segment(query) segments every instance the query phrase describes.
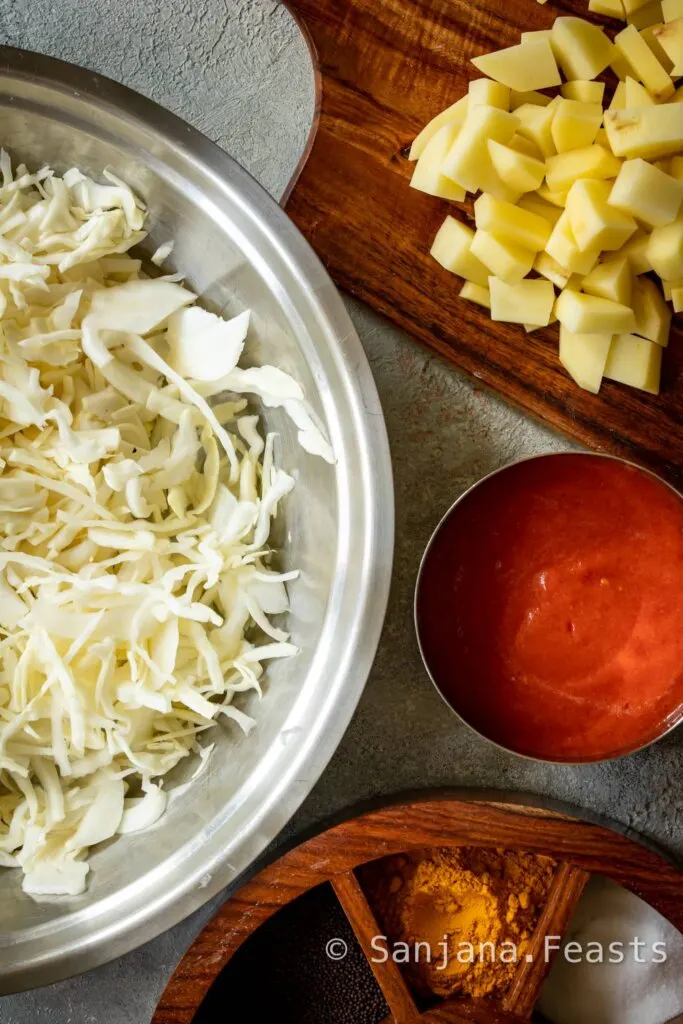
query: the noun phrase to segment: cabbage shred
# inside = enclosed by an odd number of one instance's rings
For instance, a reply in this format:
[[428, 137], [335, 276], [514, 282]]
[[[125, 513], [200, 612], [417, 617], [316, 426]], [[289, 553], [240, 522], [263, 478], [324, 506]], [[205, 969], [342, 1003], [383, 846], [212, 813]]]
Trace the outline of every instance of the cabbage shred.
[[88, 848], [115, 835], [145, 829], [164, 813], [167, 797], [162, 778], [199, 746], [198, 737], [222, 715], [249, 731], [254, 721], [232, 704], [236, 694], [259, 690], [264, 662], [297, 653], [286, 634], [270, 618], [289, 609], [285, 583], [297, 573], [279, 574], [269, 567], [271, 521], [294, 479], [274, 463], [272, 434], [263, 439], [243, 394], [256, 394], [269, 405], [281, 405], [296, 424], [302, 445], [332, 462], [332, 454], [295, 380], [274, 367], [238, 368], [249, 324], [249, 312], [226, 321], [194, 305], [195, 297], [173, 277], [149, 278], [128, 250], [145, 238], [146, 210], [130, 189], [110, 173], [98, 184], [74, 168], [61, 177], [46, 168], [34, 173], [12, 165], [4, 151], [0, 157], [0, 742], [0, 866], [21, 868], [26, 893], [77, 894], [86, 887]]

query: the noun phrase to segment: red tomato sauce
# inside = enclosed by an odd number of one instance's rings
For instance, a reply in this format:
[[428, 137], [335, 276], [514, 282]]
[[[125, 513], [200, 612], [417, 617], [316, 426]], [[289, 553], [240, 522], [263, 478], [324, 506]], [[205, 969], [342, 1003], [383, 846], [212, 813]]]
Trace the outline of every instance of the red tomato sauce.
[[547, 456], [520, 463], [484, 481], [459, 503], [442, 525], [426, 555], [417, 596], [417, 626], [423, 653], [435, 682], [456, 711], [481, 734], [516, 752], [549, 760], [591, 760], [625, 753], [655, 738], [683, 712], [683, 502], [673, 490], [648, 473], [609, 458], [572, 454]]

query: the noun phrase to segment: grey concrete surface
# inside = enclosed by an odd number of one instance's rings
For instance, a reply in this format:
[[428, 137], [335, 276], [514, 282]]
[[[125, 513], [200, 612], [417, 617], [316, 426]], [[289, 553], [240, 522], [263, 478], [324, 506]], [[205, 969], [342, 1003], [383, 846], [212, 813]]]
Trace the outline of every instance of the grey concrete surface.
[[[431, 687], [416, 651], [412, 627], [412, 591], [420, 554], [435, 524], [457, 495], [482, 474], [518, 456], [571, 447], [567, 442], [482, 391], [356, 301], [347, 302], [371, 364], [384, 406], [394, 462], [397, 515], [395, 572], [388, 616], [375, 667], [355, 718], [334, 759], [288, 831], [290, 836], [361, 799], [416, 788], [463, 785], [525, 791], [569, 802], [627, 824], [678, 854], [682, 853], [680, 782], [683, 759], [683, 729], [634, 758], [606, 765], [574, 768], [539, 765], [508, 756], [473, 736], [453, 718]], [[282, 192], [303, 147], [312, 116], [312, 75], [307, 51], [288, 12], [271, 0], [53, 0], [0, 0], [0, 41], [77, 62], [132, 86], [189, 120], [242, 162], [275, 196]], [[110, 965], [60, 984], [0, 1000], [0, 1024], [146, 1024], [177, 960], [219, 900], [155, 941]]]

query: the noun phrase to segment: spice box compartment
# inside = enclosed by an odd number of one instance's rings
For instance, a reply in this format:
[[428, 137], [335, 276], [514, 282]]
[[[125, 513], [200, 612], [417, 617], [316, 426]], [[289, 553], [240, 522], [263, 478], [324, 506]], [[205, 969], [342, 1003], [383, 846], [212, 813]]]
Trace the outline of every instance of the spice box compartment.
[[[298, 898], [317, 889], [328, 899], [328, 930], [333, 930], [335, 907], [341, 906], [356, 940], [345, 940], [350, 952], [348, 1007], [358, 986], [365, 984], [373, 1008], [372, 1024], [470, 1021], [487, 1024], [541, 1020], [533, 1010], [552, 959], [545, 956], [545, 935], [561, 936], [592, 873], [604, 875], [641, 897], [683, 932], [683, 874], [661, 854], [628, 834], [556, 809], [541, 807], [523, 797], [470, 791], [448, 798], [401, 803], [366, 812], [305, 841], [256, 874], [228, 899], [194, 942], [172, 976], [155, 1012], [152, 1024], [204, 1024], [222, 1017], [197, 1013], [222, 972], [229, 971], [232, 959], [247, 952], [250, 937], [277, 925], [276, 919], [294, 910]], [[556, 865], [533, 932], [507, 986], [490, 998], [431, 998], [391, 956], [378, 958], [376, 938], [384, 933], [371, 904], [378, 902], [369, 880], [378, 867], [369, 863], [403, 854], [413, 858], [420, 850], [460, 851], [469, 856], [473, 848], [488, 857], [501, 850], [553, 859]], [[362, 965], [361, 952], [371, 968], [383, 1000], [367, 984], [367, 965]], [[250, 992], [252, 1024], [258, 1024], [258, 990]], [[268, 982], [267, 964], [261, 962], [263, 988]], [[325, 1020], [360, 1020], [343, 1015]], [[289, 945], [287, 930], [278, 945]], [[308, 925], [305, 931], [311, 941], [314, 932]], [[231, 999], [224, 1008], [235, 1011]], [[296, 953], [293, 935], [290, 954]]]
[[557, 876], [557, 861], [534, 852], [495, 850], [485, 847], [460, 846], [410, 852], [371, 862], [356, 869], [356, 876], [374, 914], [377, 926], [371, 946], [372, 956], [380, 962], [390, 957], [400, 966], [405, 979], [423, 1009], [452, 998], [485, 999], [500, 1007], [519, 971], [519, 961], [530, 962], [539, 954], [534, 943], [545, 939], [537, 929]]

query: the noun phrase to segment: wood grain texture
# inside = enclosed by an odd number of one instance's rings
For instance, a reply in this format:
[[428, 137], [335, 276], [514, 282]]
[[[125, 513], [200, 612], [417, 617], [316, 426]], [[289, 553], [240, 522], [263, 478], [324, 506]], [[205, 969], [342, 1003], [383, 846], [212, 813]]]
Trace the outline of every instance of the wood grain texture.
[[[446, 1001], [415, 1018], [416, 1024], [445, 1024], [528, 1024], [528, 1018], [523, 1018], [482, 1002]], [[395, 1018], [391, 1015], [380, 1024], [395, 1024]]]
[[503, 1001], [503, 1008], [516, 1013], [524, 1018], [530, 1017], [541, 990], [541, 986], [551, 967], [555, 951], [546, 950], [546, 936], [563, 936], [582, 893], [590, 877], [588, 872], [565, 861], [558, 865], [547, 902], [539, 919], [528, 954], [532, 960], [521, 960], [511, 986]]
[[354, 872], [347, 872], [333, 877], [332, 883], [335, 892], [377, 980], [390, 1010], [395, 1024], [409, 1024], [419, 1018], [419, 1012], [398, 965], [390, 958], [383, 962], [378, 962], [372, 946], [373, 938], [382, 933]]
[[520, 326], [492, 323], [486, 311], [459, 298], [460, 280], [443, 269], [428, 255], [431, 242], [446, 213], [460, 208], [408, 188], [413, 165], [405, 157], [406, 146], [430, 118], [466, 92], [469, 79], [481, 77], [468, 60], [475, 55], [518, 42], [521, 31], [550, 27], [558, 13], [588, 15], [586, 0], [541, 5], [529, 0], [287, 0], [317, 56], [317, 121], [304, 166], [289, 192], [286, 209], [314, 247], [339, 285], [378, 310], [432, 349], [521, 408], [596, 450], [623, 455], [655, 469], [677, 486], [683, 484], [683, 340], [677, 328], [664, 358], [663, 393], [657, 398], [606, 381], [598, 397], [578, 389], [559, 364], [557, 330], [552, 328], [527, 335]]
[[529, 1019], [505, 1011], [481, 1002], [453, 1002], [445, 1002], [425, 1013], [419, 1019], [421, 1023], [430, 1022], [434, 1024], [525, 1024]]
[[[173, 974], [159, 1002], [152, 1024], [189, 1024], [212, 984], [237, 950], [259, 926], [294, 898], [324, 882], [345, 886], [339, 879], [368, 861], [406, 851], [432, 847], [469, 846], [516, 849], [545, 854], [565, 863], [554, 884], [555, 893], [537, 927], [533, 941], [537, 946], [546, 924], [563, 931], [572, 901], [585, 881], [584, 873], [601, 873], [641, 896], [683, 932], [683, 874], [656, 851], [606, 827], [546, 809], [498, 800], [463, 799], [433, 799], [399, 803], [362, 814], [307, 840], [261, 871], [226, 901], [196, 939]], [[467, 1020], [482, 1024], [500, 1024], [504, 1021], [520, 1021], [519, 1009], [526, 986], [535, 990], [540, 982], [534, 974], [520, 984], [515, 1007], [500, 1011], [482, 1004], [441, 1005], [419, 1019], [432, 1021]], [[443, 1015], [457, 1012], [459, 1017]]]

